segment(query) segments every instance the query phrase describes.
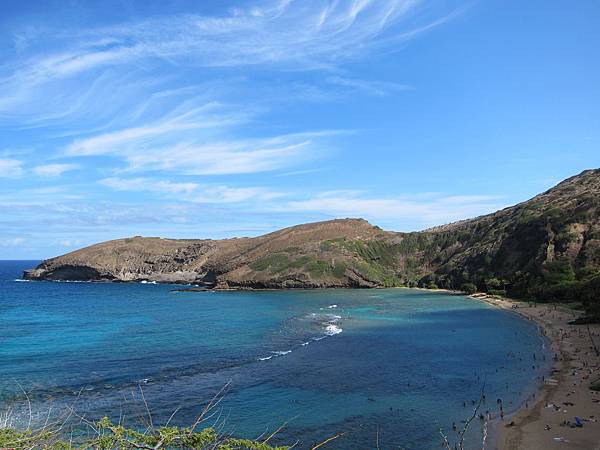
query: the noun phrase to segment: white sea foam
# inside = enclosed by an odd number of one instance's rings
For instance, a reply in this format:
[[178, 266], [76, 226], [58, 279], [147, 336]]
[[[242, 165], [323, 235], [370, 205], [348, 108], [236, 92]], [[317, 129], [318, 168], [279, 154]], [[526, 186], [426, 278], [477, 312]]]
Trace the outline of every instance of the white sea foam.
[[[316, 338], [312, 338], [309, 342], [313, 341], [317, 341], [329, 336], [333, 336], [341, 333], [343, 330], [339, 324], [343, 317], [340, 315], [329, 313], [311, 313], [310, 316], [316, 323], [323, 327], [324, 335]], [[329, 309], [333, 309], [338, 306], [334, 304], [327, 307]], [[303, 346], [308, 344], [302, 344]]]
[[31, 280], [23, 279], [16, 279], [13, 281], [18, 282], [31, 282]]
[[[304, 347], [311, 343], [319, 341], [329, 337], [334, 336], [343, 332], [343, 330], [339, 323], [343, 320], [341, 315], [334, 314], [331, 312], [325, 312], [315, 313], [313, 312], [304, 317], [309, 320], [313, 325], [317, 325], [322, 331], [323, 335], [310, 338], [310, 340], [300, 343], [300, 346]], [[338, 304], [332, 304], [325, 309], [333, 309], [337, 308]], [[319, 308], [322, 310], [325, 308]]]
[[287, 350], [285, 351], [271, 351], [272, 354], [268, 356], [258, 358], [259, 361], [264, 361], [272, 359], [273, 357], [277, 357], [286, 355], [292, 352], [292, 350]]
[[336, 304], [334, 304], [327, 307], [329, 309], [334, 309], [338, 307], [338, 305]]
[[342, 318], [341, 316], [332, 314], [328, 314], [326, 322], [324, 322], [325, 328], [325, 334], [328, 336], [333, 336], [339, 334], [344, 330], [340, 326], [336, 325]]
[[342, 332], [343, 330], [342, 328], [338, 326], [333, 324], [328, 324], [330, 325], [327, 325], [325, 333], [327, 334], [325, 335], [331, 336], [336, 335]]

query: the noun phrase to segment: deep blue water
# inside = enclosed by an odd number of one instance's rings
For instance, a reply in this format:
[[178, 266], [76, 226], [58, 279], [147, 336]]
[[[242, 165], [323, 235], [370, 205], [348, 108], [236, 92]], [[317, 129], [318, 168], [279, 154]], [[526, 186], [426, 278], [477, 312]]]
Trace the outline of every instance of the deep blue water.
[[[352, 450], [374, 448], [378, 434], [380, 448], [440, 449], [439, 425], [452, 433], [451, 424], [467, 418], [485, 380], [486, 403], [482, 409], [497, 413], [496, 398], [503, 398], [505, 411], [517, 407], [531, 391], [543, 368], [532, 368], [545, 356], [544, 341], [533, 323], [465, 297], [408, 289], [173, 293], [174, 285], [18, 282], [23, 269], [35, 266], [36, 262], [0, 260], [0, 404], [13, 404], [19, 418], [25, 411], [19, 384], [29, 392], [36, 414], [61, 411], [77, 398], [75, 409], [91, 418], [124, 415], [129, 424], [137, 427], [146, 412], [137, 386], [141, 386], [155, 423], [163, 423], [180, 407], [170, 423], [189, 426], [208, 400], [229, 381], [225, 396], [206, 425], [216, 424], [222, 431], [253, 438], [289, 422], [273, 443], [298, 443], [302, 449], [340, 432], [347, 433], [324, 448]], [[481, 426], [478, 420], [470, 434], [470, 442], [480, 442]]]

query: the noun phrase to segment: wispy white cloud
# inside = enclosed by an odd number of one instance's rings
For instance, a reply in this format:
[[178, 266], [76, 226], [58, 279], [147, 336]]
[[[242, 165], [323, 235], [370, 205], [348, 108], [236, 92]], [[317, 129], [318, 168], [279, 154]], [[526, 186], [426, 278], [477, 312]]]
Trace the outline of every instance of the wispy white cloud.
[[200, 197], [193, 198], [193, 200], [200, 203], [213, 203], [217, 204], [226, 203], [240, 203], [250, 201], [270, 201], [284, 196], [285, 194], [271, 191], [261, 187], [241, 187], [219, 186], [212, 186], [208, 187], [205, 187]]
[[194, 109], [173, 117], [168, 117], [147, 126], [129, 128], [74, 141], [64, 150], [67, 156], [114, 155], [125, 160], [128, 164], [128, 171], [166, 170], [193, 175], [219, 175], [264, 172], [291, 166], [301, 161], [311, 159], [320, 151], [325, 151], [320, 142], [330, 136], [348, 133], [343, 130], [327, 130], [290, 134], [264, 138], [229, 140], [221, 140], [214, 134], [241, 122], [243, 117], [210, 115], [206, 114], [212, 107]]
[[127, 179], [114, 177], [99, 180], [100, 184], [107, 186], [115, 190], [122, 191], [140, 191], [153, 192], [164, 195], [183, 194], [190, 194], [198, 188], [198, 184], [194, 183], [182, 183], [151, 179], [149, 178], [131, 178]]
[[0, 159], [0, 177], [15, 178], [20, 177], [23, 172], [23, 167], [22, 169], [23, 162], [18, 160], [12, 159]]
[[34, 173], [40, 176], [47, 177], [57, 177], [68, 171], [74, 170], [79, 168], [79, 165], [75, 164], [69, 164], [65, 163], [61, 164], [57, 163], [55, 164], [49, 164], [37, 166], [32, 169]]
[[284, 195], [277, 192], [272, 192], [264, 188], [258, 187], [234, 187], [222, 185], [201, 185], [197, 183], [189, 182], [173, 182], [165, 180], [158, 180], [150, 178], [124, 178], [113, 177], [100, 180], [101, 184], [116, 190], [121, 191], [151, 192], [180, 201], [199, 203], [239, 203], [251, 200], [259, 200], [266, 201], [275, 199]]
[[[135, 71], [138, 81], [149, 76], [139, 67], [154, 68], [165, 65], [190, 68], [256, 66], [267, 66], [298, 70], [329, 68], [367, 52], [384, 42], [388, 46], [412, 39], [418, 34], [443, 22], [441, 18], [415, 14], [420, 10], [421, 0], [369, 0], [331, 1], [319, 0], [293, 1], [272, 0], [258, 2], [246, 8], [232, 9], [228, 14], [211, 16], [194, 14], [182, 14], [142, 20], [133, 20], [116, 25], [83, 29], [50, 30], [34, 34], [34, 40], [45, 39], [55, 50], [36, 54], [36, 46], [28, 46], [26, 35], [19, 35], [19, 51], [16, 59], [9, 64], [0, 67], [0, 114], [24, 116], [29, 111], [46, 111], [43, 117], [65, 116], [83, 108], [89, 101], [90, 86], [99, 91], [118, 86], [111, 81]], [[339, 78], [336, 82], [379, 93], [383, 87], [363, 81]], [[134, 82], [124, 90], [121, 83], [120, 91], [127, 97], [136, 87]]]
[[60, 202], [66, 200], [82, 199], [82, 192], [73, 192], [73, 191], [71, 186], [47, 186], [49, 187], [30, 188], [22, 189], [15, 191], [10, 191], [6, 193], [0, 194], [0, 204], [8, 205], [13, 204], [18, 205], [29, 204], [33, 205], [46, 204], [50, 202]]
[[300, 161], [311, 159], [322, 149], [321, 142], [329, 136], [345, 132], [338, 130], [330, 130], [290, 134], [263, 138], [229, 139], [221, 137], [248, 120], [248, 113], [239, 113], [214, 102], [204, 105], [183, 105], [152, 123], [99, 134], [74, 141], [65, 148], [64, 154], [73, 157], [108, 155], [121, 159], [127, 164], [126, 170], [131, 172], [146, 171], [168, 171], [194, 175], [219, 175], [263, 172], [291, 166]]
[[297, 170], [286, 172], [276, 175], [277, 177], [281, 177], [296, 176], [322, 172], [330, 170], [330, 168], [322, 167], [318, 168], [306, 169]]
[[313, 140], [299, 140], [285, 136], [276, 138], [212, 143], [207, 145], [182, 143], [172, 148], [154, 149], [150, 152], [137, 152], [128, 156], [131, 170], [161, 170], [174, 171], [190, 175], [214, 175], [245, 174], [263, 172], [289, 167], [309, 158], [316, 153], [311, 147]]
[[21, 237], [15, 237], [17, 238], [0, 239], [0, 247], [13, 247], [21, 245], [26, 242], [26, 239]]
[[180, 139], [183, 132], [190, 131], [196, 132], [200, 129], [216, 129], [239, 122], [240, 118], [224, 116], [217, 116], [216, 111], [218, 105], [210, 103], [205, 105], [191, 108], [177, 115], [169, 114], [157, 121], [146, 125], [127, 128], [116, 131], [101, 134], [84, 139], [76, 140], [67, 147], [65, 153], [71, 156], [85, 156], [107, 154], [122, 154], [127, 152], [132, 146], [137, 147], [145, 146], [146, 144], [160, 142], [163, 137], [176, 135]]
[[[77, 37], [77, 45], [40, 59], [32, 59], [16, 74], [21, 81], [36, 83], [52, 78], [69, 76], [85, 71], [117, 63], [145, 58], [167, 59], [171, 61], [184, 57], [192, 64], [200, 66], [231, 66], [272, 63], [301, 64], [304, 70], [307, 64], [314, 66], [327, 65], [336, 60], [350, 57], [366, 50], [365, 44], [372, 42], [385, 31], [400, 25], [421, 4], [420, 0], [392, 0], [382, 1], [362, 0], [326, 2], [322, 0], [312, 1], [276, 1], [262, 1], [258, 6], [232, 9], [227, 16], [209, 16], [186, 14], [126, 23], [114, 26], [85, 30], [74, 36], [68, 32], [57, 32], [58, 39]], [[393, 35], [404, 40], [415, 27], [393, 29]]]
[[[15, 37], [18, 50], [14, 59], [0, 66], [0, 117], [20, 128], [52, 126], [53, 137], [86, 136], [61, 147], [68, 156], [110, 155], [125, 161], [129, 171], [165, 170], [198, 175], [217, 175], [251, 173], [288, 168], [329, 151], [323, 144], [325, 132], [242, 136], [241, 126], [257, 119], [258, 112], [268, 116], [276, 97], [284, 98], [294, 83], [299, 84], [302, 98], [322, 96], [332, 85], [377, 95], [405, 88], [401, 84], [334, 75], [314, 83], [296, 80], [279, 87], [263, 98], [262, 94], [272, 88], [272, 83], [264, 83], [256, 89], [257, 97], [230, 103], [221, 100], [227, 90], [207, 68], [258, 67], [263, 69], [301, 71], [320, 69], [329, 70], [378, 46], [380, 42], [409, 40], [422, 25], [430, 26], [439, 19], [419, 13], [422, 0], [375, 0], [325, 1], [260, 0], [245, 7], [214, 15], [181, 14], [131, 20], [114, 25], [77, 29], [48, 29], [20, 33]], [[67, 166], [56, 164], [33, 169], [39, 175], [58, 176]], [[47, 41], [43, 47], [34, 44], [43, 39]], [[185, 72], [186, 76], [178, 78], [178, 72]], [[327, 89], [315, 87], [319, 83]]]
[[327, 78], [327, 82], [349, 89], [361, 91], [370, 95], [383, 96], [390, 93], [414, 89], [410, 86], [405, 84], [391, 82], [358, 79], [354, 78], [349, 78], [338, 76], [331, 76]]
[[500, 209], [503, 205], [500, 198], [495, 196], [471, 195], [459, 196], [429, 195], [419, 195], [381, 198], [367, 196], [358, 191], [345, 191], [327, 191], [309, 199], [291, 201], [281, 206], [281, 210], [291, 212], [314, 212], [334, 217], [363, 217], [376, 222], [380, 221], [398, 225], [405, 222], [414, 223], [419, 223], [424, 227], [434, 226], [491, 212]]

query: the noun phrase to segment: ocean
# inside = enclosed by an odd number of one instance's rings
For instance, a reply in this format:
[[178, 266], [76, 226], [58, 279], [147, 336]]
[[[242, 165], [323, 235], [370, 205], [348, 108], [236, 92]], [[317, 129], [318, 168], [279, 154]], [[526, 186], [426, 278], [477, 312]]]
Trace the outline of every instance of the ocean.
[[[154, 424], [164, 424], [172, 415], [171, 425], [190, 426], [206, 404], [223, 388], [223, 397], [202, 426], [214, 426], [223, 433], [250, 438], [267, 435], [286, 424], [270, 442], [305, 449], [334, 435], [343, 435], [320, 448], [352, 450], [375, 448], [388, 449], [440, 449], [439, 428], [445, 429], [452, 443], [458, 439], [452, 424], [461, 430], [484, 386], [485, 401], [480, 410], [497, 415], [500, 398], [507, 413], [521, 405], [550, 365], [550, 356], [536, 324], [511, 313], [459, 295], [410, 289], [269, 291], [175, 292], [183, 286], [154, 284], [19, 282], [23, 270], [37, 265], [37, 261], [0, 261], [0, 410], [11, 407], [16, 425], [29, 419], [22, 388], [29, 394], [36, 422], [44, 420], [47, 414], [58, 415], [71, 406], [90, 421], [106, 415], [141, 428], [148, 415], [141, 395], [142, 391]], [[481, 448], [482, 423], [478, 418], [469, 429], [467, 448]]]

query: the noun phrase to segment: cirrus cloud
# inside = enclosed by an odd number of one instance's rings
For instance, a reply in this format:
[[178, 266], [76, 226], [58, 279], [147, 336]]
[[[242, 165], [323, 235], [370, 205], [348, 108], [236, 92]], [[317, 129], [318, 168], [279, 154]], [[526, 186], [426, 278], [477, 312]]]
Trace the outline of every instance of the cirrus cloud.
[[375, 197], [366, 195], [362, 191], [343, 190], [323, 192], [311, 198], [291, 201], [281, 206], [281, 211], [292, 212], [306, 212], [317, 213], [332, 217], [362, 217], [378, 223], [390, 224], [394, 228], [398, 230], [407, 231], [403, 224], [410, 222], [415, 229], [420, 229], [451, 222], [492, 212], [506, 206], [498, 196], [475, 195], [452, 196], [440, 194], [427, 194], [407, 195], [392, 197]]
[[23, 162], [18, 160], [10, 159], [0, 159], [0, 177], [16, 178], [22, 175], [23, 171], [22, 166]]
[[153, 192], [168, 198], [173, 198], [179, 201], [198, 203], [239, 203], [251, 200], [267, 201], [281, 197], [285, 194], [273, 192], [261, 187], [234, 187], [222, 185], [202, 185], [191, 182], [174, 182], [166, 180], [158, 180], [150, 178], [126, 178], [110, 177], [102, 180], [98, 183], [118, 191], [149, 192]]
[[57, 177], [68, 171], [74, 170], [79, 168], [79, 165], [75, 164], [58, 164], [50, 164], [37, 166], [32, 169], [34, 173], [40, 176], [49, 177]]

